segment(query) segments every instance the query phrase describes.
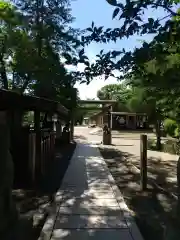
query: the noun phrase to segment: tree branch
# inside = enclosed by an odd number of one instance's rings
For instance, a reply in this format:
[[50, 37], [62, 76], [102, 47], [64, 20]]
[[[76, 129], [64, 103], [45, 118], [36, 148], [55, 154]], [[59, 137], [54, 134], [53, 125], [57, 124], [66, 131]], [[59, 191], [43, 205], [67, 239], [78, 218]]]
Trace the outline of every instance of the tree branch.
[[163, 8], [169, 12], [172, 16], [178, 16], [179, 14], [175, 12], [170, 8], [164, 5], [158, 4], [152, 4], [152, 6], [162, 7]]
[[23, 94], [27, 87], [31, 79], [30, 75], [28, 74], [26, 77], [26, 78], [20, 91], [21, 91], [21, 94]]

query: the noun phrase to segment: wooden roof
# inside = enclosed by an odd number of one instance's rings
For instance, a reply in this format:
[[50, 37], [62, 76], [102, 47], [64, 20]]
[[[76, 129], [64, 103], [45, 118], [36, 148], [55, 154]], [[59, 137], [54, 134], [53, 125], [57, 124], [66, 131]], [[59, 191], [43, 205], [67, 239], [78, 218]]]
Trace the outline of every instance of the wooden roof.
[[50, 112], [57, 113], [63, 116], [67, 116], [69, 112], [70, 111], [58, 102], [43, 98], [35, 97], [36, 96], [22, 95], [12, 91], [4, 90], [1, 89], [0, 92], [0, 110], [15, 109], [21, 109], [25, 111], [29, 111], [38, 110], [42, 112]]
[[144, 116], [148, 114], [144, 113], [140, 113], [128, 112], [111, 112], [112, 115], [128, 115], [133, 116], [140, 115]]
[[78, 100], [79, 104], [106, 104], [111, 105], [117, 103], [117, 101], [115, 100], [79, 100], [79, 102]]

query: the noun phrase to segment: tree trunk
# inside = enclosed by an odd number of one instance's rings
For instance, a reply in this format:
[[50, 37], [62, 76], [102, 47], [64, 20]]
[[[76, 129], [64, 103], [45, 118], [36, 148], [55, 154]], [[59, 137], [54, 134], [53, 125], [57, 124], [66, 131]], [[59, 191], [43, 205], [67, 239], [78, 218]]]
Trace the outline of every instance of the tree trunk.
[[158, 151], [161, 150], [161, 146], [162, 148], [161, 143], [161, 121], [160, 120], [156, 120], [155, 128], [156, 132], [156, 139], [157, 137], [156, 142], [156, 148]]
[[8, 81], [6, 71], [5, 64], [3, 59], [3, 55], [0, 55], [0, 72], [3, 84], [4, 89], [8, 90]]
[[24, 83], [21, 89], [21, 94], [23, 94], [26, 89], [27, 89], [28, 85], [29, 84], [31, 79], [30, 75], [28, 75], [25, 79]]

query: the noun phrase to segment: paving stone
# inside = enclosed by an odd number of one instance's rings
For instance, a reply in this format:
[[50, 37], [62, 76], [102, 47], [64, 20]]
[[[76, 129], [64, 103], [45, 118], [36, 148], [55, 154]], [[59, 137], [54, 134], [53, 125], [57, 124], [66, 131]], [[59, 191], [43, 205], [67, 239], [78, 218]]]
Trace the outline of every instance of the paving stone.
[[78, 190], [72, 191], [64, 191], [63, 196], [64, 198], [71, 197], [84, 197], [86, 196], [94, 198], [109, 198], [107, 199], [113, 198], [115, 197], [113, 192], [112, 190], [110, 191], [97, 191], [93, 189], [87, 189], [89, 190], [79, 191]]
[[142, 240], [142, 238], [138, 228], [125, 202], [121, 193], [108, 169], [107, 165], [101, 156], [99, 151], [96, 146], [91, 146], [87, 144], [78, 143], [76, 149], [68, 169], [62, 182], [61, 187], [55, 197], [56, 206], [49, 216], [42, 230], [39, 240], [52, 240], [59, 239], [70, 240], [83, 239], [87, 240], [92, 239], [99, 240], [103, 239], [104, 240], [110, 239], [117, 240]]
[[87, 207], [92, 205], [97, 206], [108, 206], [112, 207], [113, 206], [119, 208], [119, 206], [115, 198], [114, 199], [112, 198], [109, 199], [105, 198], [107, 199], [99, 198], [91, 198], [87, 196], [86, 196], [82, 198], [77, 198], [71, 197], [73, 198], [68, 198], [62, 199], [61, 203], [61, 207], [62, 205], [65, 206], [73, 206], [75, 203], [77, 206], [81, 206], [81, 203], [83, 206], [87, 206]]
[[54, 229], [63, 228], [63, 229], [67, 228], [72, 229], [72, 228], [76, 229], [87, 228], [102, 228], [100, 229], [108, 228], [112, 228], [116, 229], [123, 228], [127, 228], [127, 226], [126, 222], [122, 216], [107, 216], [101, 215], [97, 216], [93, 215], [58, 215]]
[[101, 182], [103, 183], [97, 182], [90, 182], [89, 184], [88, 182], [88, 187], [91, 188], [92, 187], [102, 189], [100, 188], [104, 189], [108, 189], [106, 190], [111, 189], [111, 187], [110, 183], [105, 183]]
[[87, 187], [82, 186], [78, 186], [74, 185], [75, 186], [71, 185], [63, 185], [59, 188], [62, 190], [72, 192], [78, 191], [79, 192], [83, 192], [89, 189], [88, 185]]
[[126, 222], [129, 229], [129, 231], [134, 238], [136, 240], [143, 240], [142, 236], [138, 227], [137, 226], [136, 222], [135, 222], [134, 218], [130, 217], [128, 218], [126, 218]]
[[40, 240], [50, 240], [51, 232], [52, 234], [53, 230], [57, 214], [58, 214], [59, 209], [59, 205], [55, 204], [54, 203], [50, 210], [49, 215], [47, 218], [47, 219], [43, 227], [39, 238], [37, 239]]
[[80, 215], [98, 215], [115, 216], [120, 216], [124, 217], [122, 211], [120, 211], [119, 207], [115, 206], [101, 206], [89, 205], [82, 203], [80, 205], [76, 203], [74, 205], [70, 206], [66, 206], [62, 205], [59, 210], [59, 215], [65, 214], [68, 215], [73, 215], [71, 214]]
[[90, 171], [92, 172], [87, 172], [87, 177], [88, 179], [92, 178], [101, 179], [107, 179], [107, 172], [96, 172]]
[[116, 230], [118, 229], [102, 229], [104, 230], [96, 229], [85, 230], [67, 229], [56, 229], [58, 230], [54, 230], [51, 240], [81, 240], [79, 239], [86, 240], [111, 240], [109, 239], [116, 240], [133, 240], [128, 230], [126, 229]]
[[109, 184], [110, 185], [111, 184], [109, 180], [110, 179], [105, 178], [107, 179], [97, 179], [89, 178], [88, 180], [87, 178], [87, 182], [88, 186], [90, 184]]
[[89, 185], [88, 187], [88, 182], [84, 183], [85, 182], [77, 182], [79, 183], [73, 182], [75, 183], [62, 183], [61, 188], [62, 189], [66, 189], [77, 188], [84, 189], [88, 189]]

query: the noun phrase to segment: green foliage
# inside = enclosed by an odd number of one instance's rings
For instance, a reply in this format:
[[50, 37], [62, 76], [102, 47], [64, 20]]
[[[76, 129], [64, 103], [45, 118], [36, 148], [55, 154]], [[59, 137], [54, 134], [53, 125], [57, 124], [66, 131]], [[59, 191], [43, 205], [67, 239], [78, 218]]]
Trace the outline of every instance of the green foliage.
[[97, 93], [97, 97], [101, 100], [116, 100], [122, 103], [123, 104], [125, 104], [130, 97], [131, 99], [132, 93], [131, 89], [127, 88], [128, 87], [124, 84], [110, 84], [101, 88]]
[[79, 36], [82, 32], [78, 29], [73, 29], [70, 24], [75, 20], [71, 15], [70, 0], [46, 0], [16, 0], [7, 2], [0, 0], [0, 20], [1, 24], [0, 29], [0, 87], [13, 90], [22, 93], [26, 93], [61, 101], [67, 105], [69, 104], [68, 100], [74, 85], [78, 81], [90, 81], [92, 77], [87, 69], [86, 73], [75, 71], [67, 72], [65, 65], [72, 65], [76, 66], [80, 62], [90, 66], [88, 59], [85, 55], [84, 50], [79, 40]]
[[176, 136], [175, 135], [175, 130], [177, 129], [177, 125], [176, 121], [175, 121], [171, 119], [165, 119], [164, 124], [164, 129], [166, 133], [167, 134], [172, 137]]
[[[110, 84], [103, 87], [97, 92], [97, 97], [101, 100], [116, 100], [117, 102], [116, 106], [115, 107], [116, 111], [127, 112], [135, 112], [146, 113], [150, 116], [152, 111], [152, 107], [148, 101], [148, 105], [145, 100], [145, 95], [144, 97], [145, 92], [143, 89], [134, 87], [127, 86], [124, 81], [124, 83], [118, 84]], [[130, 81], [125, 81], [128, 82]]]
[[175, 129], [174, 134], [174, 135], [177, 139], [178, 138], [180, 137], [180, 130], [179, 126]]
[[[177, 139], [169, 139], [162, 143], [162, 146], [161, 151], [164, 152], [172, 154], [176, 154], [175, 155], [180, 153], [179, 145], [177, 141]], [[147, 143], [148, 150], [152, 150], [157, 151], [156, 146], [155, 140], [151, 139], [148, 139], [148, 145]]]

